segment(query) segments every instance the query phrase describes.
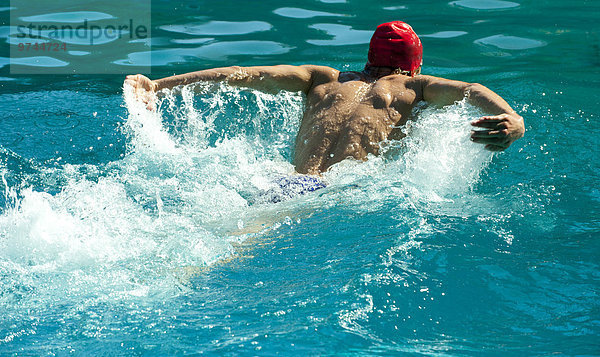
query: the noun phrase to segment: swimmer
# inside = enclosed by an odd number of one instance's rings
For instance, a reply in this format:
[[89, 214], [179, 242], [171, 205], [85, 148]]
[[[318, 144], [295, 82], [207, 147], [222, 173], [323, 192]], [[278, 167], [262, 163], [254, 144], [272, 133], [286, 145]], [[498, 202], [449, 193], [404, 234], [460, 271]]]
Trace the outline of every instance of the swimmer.
[[401, 138], [403, 135], [399, 128], [409, 119], [412, 109], [420, 102], [424, 101], [437, 105], [448, 105], [466, 98], [468, 102], [482, 109], [487, 115], [470, 123], [481, 130], [471, 131], [471, 141], [485, 145], [486, 150], [502, 151], [524, 135], [524, 121], [504, 99], [483, 85], [452, 80], [421, 74], [422, 58], [422, 47], [420, 39], [409, 25], [399, 20], [379, 25], [371, 38], [368, 55], [368, 60], [362, 72], [342, 72], [327, 66], [307, 65], [294, 66], [288, 65], [245, 67], [236, 66], [210, 69], [153, 80], [139, 74], [127, 76], [124, 83], [132, 86], [138, 98], [148, 105], [148, 110], [153, 110], [157, 92], [163, 89], [204, 81], [224, 81], [231, 85], [242, 86], [275, 93], [281, 90], [303, 92], [306, 96], [306, 107], [295, 143], [294, 165], [299, 174], [319, 175], [333, 165], [349, 157], [365, 161], [368, 154], [378, 155], [380, 141], [390, 138]]

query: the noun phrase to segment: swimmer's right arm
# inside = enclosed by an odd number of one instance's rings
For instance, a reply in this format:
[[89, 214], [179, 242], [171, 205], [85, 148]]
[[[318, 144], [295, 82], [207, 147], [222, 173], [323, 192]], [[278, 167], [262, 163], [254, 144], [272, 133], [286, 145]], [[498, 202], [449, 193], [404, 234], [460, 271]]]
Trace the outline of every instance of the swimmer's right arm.
[[478, 107], [490, 115], [484, 116], [472, 122], [471, 125], [485, 130], [475, 130], [471, 132], [471, 140], [476, 143], [484, 144], [486, 149], [492, 151], [501, 151], [506, 149], [516, 140], [523, 137], [525, 130], [523, 118], [500, 96], [483, 85], [475, 83], [469, 83], [428, 76], [418, 76], [415, 80], [421, 83], [422, 99], [431, 103], [441, 105], [448, 105], [466, 98], [469, 103]]

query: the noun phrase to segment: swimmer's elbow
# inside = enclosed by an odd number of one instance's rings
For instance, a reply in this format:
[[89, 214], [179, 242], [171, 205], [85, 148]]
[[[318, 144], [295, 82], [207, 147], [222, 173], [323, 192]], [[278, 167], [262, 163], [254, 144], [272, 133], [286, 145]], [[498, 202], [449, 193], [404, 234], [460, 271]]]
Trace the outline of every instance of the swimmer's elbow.
[[465, 97], [469, 97], [473, 94], [478, 94], [488, 90], [486, 87], [481, 84], [477, 83], [468, 83], [463, 89]]

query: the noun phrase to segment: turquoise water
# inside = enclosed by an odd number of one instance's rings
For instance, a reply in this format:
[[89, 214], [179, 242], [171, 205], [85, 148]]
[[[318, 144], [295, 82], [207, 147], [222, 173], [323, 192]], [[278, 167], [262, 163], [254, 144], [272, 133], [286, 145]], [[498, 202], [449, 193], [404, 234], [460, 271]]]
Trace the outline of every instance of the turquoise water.
[[263, 2], [152, 1], [152, 78], [215, 66], [314, 63], [353, 71], [363, 68], [369, 36], [378, 23], [404, 19], [423, 38], [424, 73], [483, 84], [500, 94], [526, 119], [526, 136], [503, 153], [490, 154], [468, 140], [469, 121], [480, 114], [463, 102], [443, 109], [417, 108], [418, 120], [407, 125], [408, 139], [386, 143], [383, 154], [364, 163], [343, 161], [324, 175], [328, 188], [278, 204], [253, 203], [253, 197], [270, 186], [272, 177], [293, 172], [290, 159], [304, 99], [295, 93], [266, 94], [221, 86], [199, 86], [165, 97], [157, 114], [147, 114], [123, 88], [121, 75], [11, 75], [8, 66], [8, 4], [0, 3], [0, 170], [4, 195], [0, 195], [0, 355], [181, 355], [186, 354], [343, 355], [600, 355], [600, 205], [598, 143], [600, 65], [599, 4], [594, 1], [542, 1], [516, 2], [484, 0], [385, 2], [326, 0], [278, 4]]

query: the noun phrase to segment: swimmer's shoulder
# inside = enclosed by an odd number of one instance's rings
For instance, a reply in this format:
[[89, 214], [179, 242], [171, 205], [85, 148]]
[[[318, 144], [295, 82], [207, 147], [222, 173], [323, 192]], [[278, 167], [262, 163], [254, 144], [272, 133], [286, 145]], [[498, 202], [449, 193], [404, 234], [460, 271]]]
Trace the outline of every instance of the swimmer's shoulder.
[[334, 68], [326, 66], [314, 65], [306, 64], [308, 65], [302, 65], [301, 67], [309, 71], [314, 81], [321, 82], [325, 82], [337, 80], [340, 73], [340, 71]]
[[452, 80], [450, 80], [445, 78], [428, 75], [426, 75], [421, 74], [413, 77], [408, 77], [407, 82], [418, 84], [422, 86], [434, 83], [447, 82]]
[[421, 93], [424, 87], [432, 83], [445, 80], [445, 79], [433, 76], [427, 75], [417, 75], [413, 77], [408, 76], [400, 74], [396, 74], [398, 75], [389, 76], [391, 81], [395, 81], [401, 83], [402, 83], [403, 87], [410, 89], [415, 90], [415, 92]]

